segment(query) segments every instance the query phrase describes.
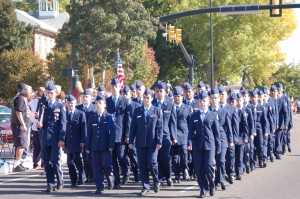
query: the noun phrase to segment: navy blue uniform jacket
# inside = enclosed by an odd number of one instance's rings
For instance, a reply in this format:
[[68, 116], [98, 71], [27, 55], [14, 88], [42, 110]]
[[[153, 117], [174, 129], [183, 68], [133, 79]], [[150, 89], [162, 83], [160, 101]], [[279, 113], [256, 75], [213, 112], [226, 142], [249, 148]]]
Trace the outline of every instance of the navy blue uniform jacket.
[[49, 146], [58, 146], [58, 142], [61, 141], [65, 142], [66, 126], [66, 110], [64, 104], [63, 104], [56, 99], [56, 100], [52, 106], [50, 107], [48, 103], [46, 103], [45, 108], [43, 124], [43, 126], [40, 133], [41, 133], [40, 137], [41, 145], [42, 147]]
[[65, 142], [65, 152], [68, 154], [76, 153], [82, 152], [82, 148], [79, 143], [86, 143], [86, 139], [87, 133], [86, 134], [87, 128], [85, 113], [77, 109], [76, 108], [73, 114], [72, 120], [70, 120], [69, 113], [68, 111], [66, 112], [67, 124]]
[[100, 123], [99, 124], [98, 117], [98, 113], [95, 112], [95, 113], [90, 116], [87, 127], [87, 133], [86, 150], [93, 151], [106, 151], [110, 149], [108, 148], [114, 148], [115, 144], [115, 123], [113, 117], [114, 116], [104, 111], [100, 119]]
[[219, 125], [218, 114], [209, 110], [208, 110], [202, 123], [202, 120], [201, 122], [200, 111], [194, 112], [191, 116], [189, 123], [189, 125], [188, 146], [192, 146], [194, 151], [195, 150], [214, 150], [221, 151], [221, 143], [220, 138]]
[[[135, 109], [142, 106], [141, 105], [141, 104], [131, 100], [130, 101], [129, 99], [128, 104], [126, 115], [126, 120], [129, 124], [130, 125], [131, 123], [133, 114]], [[129, 130], [127, 134], [126, 132], [126, 137], [129, 137], [129, 132], [130, 132]]]
[[84, 112], [86, 117], [87, 122], [88, 120], [90, 115], [91, 115], [96, 112], [95, 104], [91, 103], [89, 107], [88, 108], [84, 108], [86, 107], [82, 104], [76, 106], [76, 110], [77, 109]]
[[130, 129], [129, 144], [134, 144], [135, 141], [135, 144], [136, 148], [147, 147], [154, 147], [158, 144], [162, 145], [163, 130], [162, 125], [163, 121], [163, 117], [160, 109], [156, 107], [152, 106], [151, 106], [146, 117], [145, 118], [144, 111], [144, 107], [139, 107], [135, 109], [132, 118]]
[[187, 145], [187, 139], [189, 131], [188, 128], [190, 117], [192, 113], [192, 109], [191, 107], [187, 105], [182, 103], [182, 104], [178, 112], [177, 117], [177, 144], [180, 145]]

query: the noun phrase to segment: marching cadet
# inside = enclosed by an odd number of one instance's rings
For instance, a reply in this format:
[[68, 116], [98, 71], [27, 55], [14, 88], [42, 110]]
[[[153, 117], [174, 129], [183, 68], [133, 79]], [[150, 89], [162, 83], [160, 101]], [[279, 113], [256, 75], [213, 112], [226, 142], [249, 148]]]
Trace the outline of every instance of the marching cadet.
[[[69, 169], [69, 173], [71, 181], [71, 187], [75, 187], [82, 184], [86, 181], [86, 174], [85, 176], [83, 161], [82, 156], [83, 148], [85, 144], [86, 140], [86, 120], [85, 113], [75, 108], [76, 104], [76, 98], [70, 94], [67, 98], [67, 108], [68, 106], [67, 115], [67, 122], [65, 142], [65, 151], [67, 154], [67, 164]], [[78, 171], [78, 178], [77, 175], [76, 168]]]
[[[91, 89], [85, 89], [83, 93], [83, 95], [82, 104], [77, 105], [76, 108], [77, 109], [84, 112], [85, 114], [86, 121], [88, 121], [90, 115], [91, 115], [96, 112], [95, 104], [92, 103]], [[88, 182], [92, 182], [93, 180], [93, 171], [92, 166], [91, 155], [90, 153], [86, 153], [85, 149], [83, 152], [84, 167], [86, 176], [86, 181]], [[99, 92], [99, 89], [101, 86], [98, 89]]]
[[100, 94], [106, 96], [106, 89], [104, 85], [100, 85], [97, 90], [97, 94]]
[[113, 170], [115, 179], [114, 183], [115, 189], [120, 187], [120, 176], [119, 163], [122, 170], [123, 177], [122, 184], [127, 184], [129, 180], [130, 170], [129, 164], [126, 151], [125, 140], [126, 134], [128, 134], [129, 129], [129, 125], [126, 119], [125, 114], [127, 110], [128, 100], [124, 97], [120, 95], [121, 86], [119, 81], [116, 77], [111, 80], [111, 89], [112, 95], [106, 99], [106, 104], [107, 112], [115, 115], [116, 129], [115, 143], [115, 147], [112, 152]]
[[[220, 85], [219, 88], [220, 104], [220, 108], [227, 110], [231, 121], [232, 129], [232, 134], [233, 136], [237, 134], [236, 132], [238, 131], [238, 116], [236, 108], [231, 105], [227, 103], [227, 93], [225, 87], [222, 85]], [[227, 149], [226, 156], [226, 162], [225, 164], [226, 172], [228, 179], [227, 179], [230, 184], [233, 184], [234, 182], [235, 168], [235, 149], [233, 141], [234, 141], [234, 137], [233, 140], [229, 140], [229, 145]], [[226, 132], [226, 128], [225, 130], [227, 136], [230, 135], [230, 132]]]
[[135, 84], [133, 84], [130, 86], [131, 94], [131, 100], [135, 99], [137, 96], [136, 88]]
[[269, 125], [270, 130], [269, 128], [270, 133], [268, 137], [268, 140], [267, 153], [270, 158], [270, 161], [273, 162], [274, 160], [274, 150], [275, 140], [276, 122], [276, 117], [277, 119], [276, 113], [277, 115], [276, 104], [275, 99], [269, 96], [269, 94], [270, 92], [268, 87], [266, 86], [263, 87], [264, 97], [264, 105], [267, 111], [267, 117]]
[[[227, 110], [225, 109], [221, 109], [219, 104], [220, 102], [219, 94], [219, 90], [216, 88], [211, 90], [211, 96], [210, 94], [211, 101], [211, 105], [210, 110], [217, 113], [218, 114], [219, 124], [219, 128], [221, 145], [221, 149], [220, 153], [215, 155], [216, 163], [216, 173], [215, 182], [216, 188], [220, 182], [221, 188], [222, 190], [226, 190], [225, 181], [225, 164], [226, 160], [225, 158], [227, 149], [229, 145], [229, 143], [233, 143], [233, 138], [231, 126], [231, 122], [229, 114]], [[228, 132], [228, 134], [225, 133]]]
[[[130, 150], [128, 146], [129, 140], [129, 131], [126, 135], [125, 140], [126, 144], [126, 148], [128, 148], [126, 151], [128, 154], [130, 160], [131, 168], [132, 171], [134, 175], [135, 182], [138, 182], [139, 180], [139, 169], [135, 144], [135, 142]], [[138, 103], [131, 100], [131, 93], [132, 91], [129, 86], [126, 85], [122, 91], [124, 97], [128, 99], [128, 106], [127, 111], [125, 117], [127, 118], [126, 120], [130, 126], [131, 123], [133, 114], [135, 109], [142, 106]]]
[[243, 100], [243, 96], [240, 93], [236, 94], [237, 99], [237, 103], [239, 118], [239, 130], [237, 136], [236, 134], [235, 149], [235, 158], [236, 156], [235, 164], [236, 180], [242, 180], [243, 169], [244, 153], [244, 147], [248, 142], [248, 129], [247, 114], [248, 114], [245, 109], [243, 109], [244, 104], [243, 106], [244, 101]]
[[[185, 83], [183, 87], [184, 89], [185, 98], [183, 99], [183, 103], [187, 105], [191, 106], [193, 111], [196, 111], [200, 109], [198, 100], [196, 99], [193, 87], [188, 83]], [[196, 177], [194, 171], [194, 165], [192, 157], [192, 151], [188, 151], [188, 159], [187, 157], [189, 171], [189, 175], [190, 179], [192, 179]]]
[[197, 98], [199, 96], [200, 92], [208, 90], [206, 89], [206, 85], [201, 81], [200, 81], [197, 86], [197, 95], [195, 97]]
[[[37, 122], [37, 127], [40, 128], [40, 137], [41, 147], [43, 155], [47, 181], [47, 187], [46, 192], [49, 192], [61, 189], [63, 188], [63, 173], [61, 169], [60, 158], [60, 148], [64, 147], [65, 143], [66, 123], [66, 113], [65, 106], [60, 102], [56, 98], [57, 95], [56, 90], [56, 86], [51, 82], [47, 82], [45, 87], [47, 95], [48, 100], [45, 106], [44, 118], [42, 122]], [[57, 184], [55, 187], [55, 181], [54, 177], [56, 174], [57, 180]]]
[[184, 179], [189, 179], [188, 167], [187, 156], [188, 156], [187, 149], [187, 145], [188, 129], [188, 125], [191, 113], [192, 113], [192, 109], [191, 107], [187, 105], [182, 103], [183, 97], [183, 91], [182, 87], [178, 86], [175, 86], [173, 91], [174, 101], [174, 102], [176, 106], [177, 124], [177, 142], [173, 147], [173, 163], [175, 179], [175, 182], [178, 183], [180, 182], [180, 174], [182, 169], [183, 173]]
[[143, 104], [143, 95], [145, 90], [145, 86], [144, 86], [143, 82], [142, 82], [139, 80], [137, 80], [136, 85], [136, 98], [135, 98], [132, 100], [141, 104]]
[[254, 163], [255, 161], [254, 167], [256, 164], [256, 156], [258, 156], [259, 164], [260, 168], [265, 168], [267, 165], [266, 160], [267, 162], [267, 155], [266, 150], [267, 142], [269, 131], [269, 129], [267, 121], [267, 114], [265, 109], [264, 106], [258, 103], [258, 92], [255, 88], [250, 94], [251, 95], [252, 103], [252, 110], [255, 114], [254, 118], [256, 119], [255, 123], [254, 144], [255, 148], [254, 153]]
[[188, 150], [193, 149], [193, 156], [195, 172], [197, 176], [197, 181], [200, 188], [200, 198], [206, 197], [206, 193], [209, 189], [210, 196], [213, 196], [215, 192], [214, 177], [215, 179], [215, 164], [216, 166], [215, 158], [216, 152], [218, 155], [221, 151], [221, 143], [220, 138], [219, 127], [218, 114], [209, 110], [209, 100], [207, 92], [205, 90], [199, 94], [199, 98], [200, 110], [192, 113], [189, 124], [188, 146]]
[[104, 181], [104, 174], [108, 182], [108, 188], [109, 190], [113, 189], [114, 185], [114, 177], [112, 171], [112, 152], [114, 148], [115, 142], [115, 127], [114, 116], [108, 113], [105, 109], [106, 103], [104, 95], [97, 95], [95, 103], [96, 108], [96, 112], [90, 115], [88, 122], [87, 129], [86, 152], [91, 153], [93, 173], [94, 181], [96, 185], [96, 189], [95, 194], [102, 194], [105, 186]]
[[140, 170], [140, 180], [141, 178], [143, 188], [139, 195], [143, 196], [148, 195], [150, 189], [149, 174], [149, 170], [153, 178], [154, 184], [154, 192], [158, 192], [160, 189], [160, 185], [158, 177], [158, 165], [157, 161], [158, 151], [162, 147], [163, 131], [163, 116], [161, 110], [151, 104], [152, 98], [152, 91], [148, 87], [144, 93], [143, 100], [144, 98], [143, 106], [136, 108], [133, 114], [130, 129], [129, 144], [129, 148], [132, 149], [135, 142], [137, 150], [138, 161]]
[[272, 85], [271, 89], [272, 97], [274, 97], [276, 101], [277, 105], [277, 123], [275, 137], [275, 147], [274, 154], [277, 160], [282, 158], [283, 146], [284, 133], [288, 128], [288, 106], [287, 102], [283, 99], [278, 91], [278, 87], [277, 87], [274, 85]]
[[[249, 106], [249, 96], [248, 91], [244, 89], [245, 90], [241, 90], [241, 93], [243, 97], [243, 105], [238, 104], [240, 105], [245, 112], [246, 113], [248, 132], [247, 136], [248, 138], [247, 143], [244, 143], [244, 150], [243, 161], [245, 169], [247, 174], [249, 174], [251, 169], [250, 164], [252, 160], [251, 157], [253, 157], [253, 152], [254, 148], [253, 144], [254, 136], [254, 120], [252, 111], [250, 107]], [[241, 100], [239, 97], [239, 101]]]
[[152, 101], [152, 105], [156, 106], [156, 107], [160, 108], [163, 114], [163, 134], [162, 147], [158, 153], [158, 164], [159, 174], [158, 174], [161, 185], [163, 186], [164, 180], [168, 181], [167, 182], [167, 186], [173, 186], [173, 182], [171, 178], [172, 174], [172, 155], [171, 146], [177, 144], [176, 123], [176, 109], [174, 103], [166, 99], [165, 100], [166, 94], [166, 82], [160, 82], [157, 84], [156, 91], [157, 99]]

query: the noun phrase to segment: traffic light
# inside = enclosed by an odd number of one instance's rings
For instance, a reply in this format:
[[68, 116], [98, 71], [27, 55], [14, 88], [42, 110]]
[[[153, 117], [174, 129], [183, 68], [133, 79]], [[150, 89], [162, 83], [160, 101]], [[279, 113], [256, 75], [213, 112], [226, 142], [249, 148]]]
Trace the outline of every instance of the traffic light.
[[[270, 17], [281, 17], [282, 15], [282, 9], [270, 9]], [[270, 5], [282, 5], [282, 0], [270, 0]]]
[[176, 31], [176, 43], [181, 43], [182, 41], [182, 29], [176, 29], [175, 33]]
[[174, 41], [175, 39], [175, 26], [170, 26], [172, 25], [168, 26], [168, 37], [169, 35], [168, 40], [170, 41]]

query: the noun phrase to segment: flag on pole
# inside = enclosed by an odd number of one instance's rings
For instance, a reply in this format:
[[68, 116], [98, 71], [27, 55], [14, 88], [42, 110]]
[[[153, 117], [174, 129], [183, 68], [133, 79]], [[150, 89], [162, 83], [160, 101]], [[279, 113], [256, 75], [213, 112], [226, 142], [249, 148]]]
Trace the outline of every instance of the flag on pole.
[[124, 86], [125, 77], [124, 70], [122, 65], [122, 61], [118, 50], [117, 55], [117, 77], [120, 82], [122, 90]]

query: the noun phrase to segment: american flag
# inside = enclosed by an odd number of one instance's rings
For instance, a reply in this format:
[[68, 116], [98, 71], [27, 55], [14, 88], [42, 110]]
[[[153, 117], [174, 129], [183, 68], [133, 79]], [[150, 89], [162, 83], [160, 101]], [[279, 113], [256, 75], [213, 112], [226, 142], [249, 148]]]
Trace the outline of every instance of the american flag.
[[119, 79], [121, 86], [122, 90], [124, 86], [125, 77], [124, 70], [122, 64], [122, 60], [120, 56], [119, 52], [117, 52], [117, 78]]

